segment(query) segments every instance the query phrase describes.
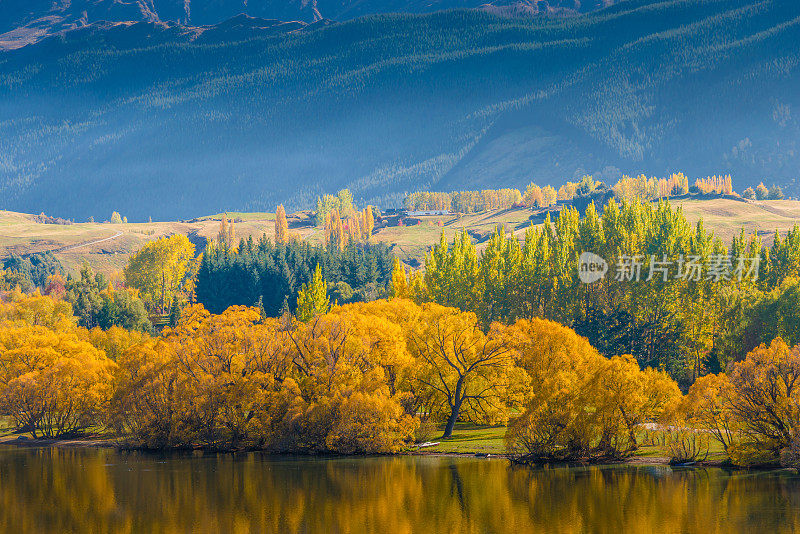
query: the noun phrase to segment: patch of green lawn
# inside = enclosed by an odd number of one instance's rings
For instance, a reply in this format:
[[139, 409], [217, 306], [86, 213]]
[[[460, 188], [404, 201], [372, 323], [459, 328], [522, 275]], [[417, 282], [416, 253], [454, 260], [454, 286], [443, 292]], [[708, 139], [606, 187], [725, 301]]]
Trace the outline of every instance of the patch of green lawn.
[[0, 416], [0, 437], [2, 437], [11, 434], [13, 429], [12, 423], [10, 418], [4, 416]]
[[442, 428], [429, 441], [441, 443], [437, 446], [427, 447], [421, 450], [427, 452], [475, 454], [473, 453], [500, 454], [506, 452], [503, 439], [506, 431], [506, 426], [480, 426], [466, 423], [457, 424], [451, 437], [445, 439], [441, 438]]
[[[418, 449], [422, 452], [439, 453], [474, 454], [505, 454], [504, 438], [506, 431], [506, 426], [481, 426], [468, 423], [458, 423], [451, 437], [445, 439], [441, 438], [443, 427], [439, 429], [428, 441], [439, 442], [439, 445]], [[638, 432], [637, 437], [640, 446], [633, 456], [643, 458], [669, 458], [672, 454], [667, 446], [648, 440], [645, 432]], [[706, 461], [719, 462], [726, 460], [726, 456], [720, 444], [712, 438], [709, 442], [709, 452]]]

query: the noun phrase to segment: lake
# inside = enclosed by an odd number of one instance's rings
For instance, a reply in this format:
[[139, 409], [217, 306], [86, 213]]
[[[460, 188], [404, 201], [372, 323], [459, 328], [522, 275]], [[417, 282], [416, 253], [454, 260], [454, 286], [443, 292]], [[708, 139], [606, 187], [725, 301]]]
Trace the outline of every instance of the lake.
[[423, 456], [318, 459], [277, 457], [257, 453], [161, 455], [119, 452], [103, 449], [22, 448], [0, 447], [0, 532], [28, 533], [49, 532], [183, 532], [424, 533], [607, 532], [617, 534], [632, 532], [758, 532], [765, 533], [800, 531], [800, 476], [786, 471], [728, 471], [716, 468], [671, 468], [667, 466], [639, 466], [512, 468], [506, 460]]

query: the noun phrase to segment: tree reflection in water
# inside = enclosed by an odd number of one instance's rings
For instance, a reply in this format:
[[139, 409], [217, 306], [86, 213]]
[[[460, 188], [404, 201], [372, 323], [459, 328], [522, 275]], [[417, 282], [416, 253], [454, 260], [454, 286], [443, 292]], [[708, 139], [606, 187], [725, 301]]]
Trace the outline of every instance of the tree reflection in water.
[[673, 469], [663, 466], [511, 468], [506, 461], [435, 457], [389, 457], [328, 459], [272, 457], [260, 454], [153, 455], [96, 450], [1, 448], [0, 453], [0, 532], [350, 532], [357, 533], [470, 532], [704, 532], [788, 532], [800, 530], [800, 477], [786, 472], [727, 472], [720, 469]]

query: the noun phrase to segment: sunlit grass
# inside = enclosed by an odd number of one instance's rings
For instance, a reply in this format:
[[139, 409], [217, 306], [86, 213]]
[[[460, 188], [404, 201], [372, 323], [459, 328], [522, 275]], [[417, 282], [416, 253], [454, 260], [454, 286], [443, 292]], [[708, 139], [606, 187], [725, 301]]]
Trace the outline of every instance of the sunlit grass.
[[[81, 222], [68, 226], [35, 223], [29, 215], [0, 210], [0, 255], [13, 253], [23, 254], [47, 251], [110, 237], [121, 231], [123, 235], [96, 245], [85, 246], [56, 254], [69, 272], [76, 273], [85, 262], [94, 269], [108, 275], [120, 270], [125, 264], [130, 254], [139, 249], [145, 241], [176, 233], [191, 233], [197, 238], [216, 239], [221, 214], [200, 217], [192, 223], [160, 221], [124, 224], [110, 224]], [[517, 208], [453, 217], [424, 217], [419, 225], [380, 228], [372, 240], [386, 242], [402, 260], [423, 263], [428, 250], [438, 242], [442, 231], [449, 241], [463, 228], [485, 238], [500, 224], [504, 224], [521, 239], [532, 212], [528, 209]], [[693, 223], [702, 216], [706, 227], [727, 241], [744, 226], [746, 232], [757, 231], [769, 246], [775, 228], [785, 231], [794, 225], [800, 212], [800, 202], [788, 201], [770, 201], [746, 203], [723, 199], [674, 201], [676, 205], [681, 205], [688, 220]], [[252, 236], [256, 240], [264, 233], [270, 238], [274, 238], [274, 213], [251, 213], [229, 212], [227, 216], [236, 220], [236, 239]], [[324, 243], [324, 231], [319, 227], [291, 228], [312, 244]], [[485, 243], [478, 246], [480, 251]]]
[[421, 449], [424, 451], [442, 453], [455, 453], [474, 454], [478, 453], [489, 454], [502, 454], [505, 450], [503, 439], [506, 431], [506, 426], [479, 426], [467, 423], [458, 423], [451, 437], [445, 439], [441, 439], [442, 428], [430, 440], [441, 444]]
[[[219, 229], [219, 216], [202, 217], [192, 222], [149, 222], [122, 224], [94, 223], [81, 222], [69, 225], [39, 224], [28, 215], [0, 210], [0, 255], [37, 253], [62, 250], [54, 253], [66, 270], [75, 275], [85, 263], [98, 272], [108, 275], [121, 271], [131, 254], [139, 250], [146, 241], [178, 233], [186, 235], [201, 249], [205, 242], [216, 239]], [[229, 213], [229, 217], [239, 221], [235, 225], [235, 239], [252, 237], [256, 241], [265, 233], [269, 239], [274, 239], [274, 213]], [[312, 233], [313, 229], [303, 228], [295, 231], [305, 237]], [[64, 250], [64, 247], [78, 247]]]
[[[275, 213], [265, 212], [227, 212], [228, 219], [247, 221], [274, 221], [275, 217]], [[221, 221], [223, 213], [202, 217], [198, 219], [204, 221], [209, 220]]]
[[10, 418], [5, 416], [0, 416], [0, 438], [9, 435], [13, 433], [13, 426]]
[[[451, 437], [445, 439], [441, 438], [443, 427], [438, 428], [436, 433], [428, 440], [432, 442], [438, 442], [438, 445], [420, 449], [421, 452], [448, 454], [502, 454], [506, 452], [504, 441], [507, 426], [482, 426], [466, 423], [458, 423]], [[648, 433], [643, 431], [636, 434], [639, 447], [634, 454], [633, 458], [651, 459], [660, 463], [670, 458], [671, 454], [668, 447], [654, 442], [647, 438]], [[722, 447], [716, 440], [710, 439], [708, 453], [704, 461], [715, 462], [724, 462], [727, 457]]]

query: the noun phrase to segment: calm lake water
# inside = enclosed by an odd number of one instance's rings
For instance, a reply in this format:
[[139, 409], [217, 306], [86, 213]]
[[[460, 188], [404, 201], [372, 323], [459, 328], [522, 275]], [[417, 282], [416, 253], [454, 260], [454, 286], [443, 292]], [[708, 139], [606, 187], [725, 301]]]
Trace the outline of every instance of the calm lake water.
[[607, 532], [617, 534], [632, 532], [766, 533], [800, 531], [800, 477], [786, 472], [729, 472], [719, 469], [674, 469], [664, 466], [643, 466], [527, 469], [510, 467], [505, 460], [434, 457], [395, 457], [336, 459], [278, 458], [260, 454], [221, 455], [154, 455], [97, 450], [0, 448], [0, 532], [121, 532], [201, 532], [406, 533], [410, 532], [447, 533]]

